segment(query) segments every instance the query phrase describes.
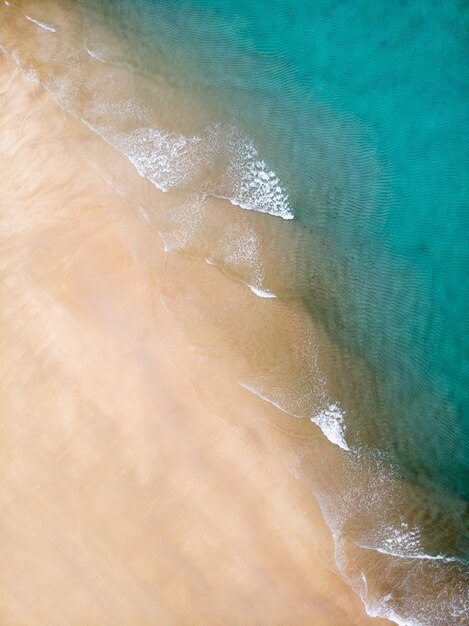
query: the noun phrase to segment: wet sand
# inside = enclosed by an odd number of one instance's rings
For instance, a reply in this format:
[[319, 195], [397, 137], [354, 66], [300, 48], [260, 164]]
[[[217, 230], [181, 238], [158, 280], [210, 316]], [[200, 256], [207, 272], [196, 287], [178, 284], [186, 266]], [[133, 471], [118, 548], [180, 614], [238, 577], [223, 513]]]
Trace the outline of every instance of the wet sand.
[[[230, 392], [187, 343], [161, 301], [158, 267], [167, 262], [190, 272], [187, 262], [166, 259], [161, 242], [153, 236], [152, 247], [139, 250], [153, 261], [145, 267], [119, 235], [123, 232], [136, 243], [144, 226], [133, 213], [126, 215], [121, 198], [88, 163], [82, 147], [80, 124], [62, 112], [39, 85], [26, 80], [3, 54], [0, 58], [0, 199], [2, 206], [1, 408], [0, 507], [0, 623], [4, 626], [69, 626], [224, 625], [301, 626], [383, 624], [390, 622], [368, 617], [358, 596], [323, 562], [331, 551], [331, 537], [305, 481], [295, 479], [278, 460], [275, 451], [305, 438], [309, 423], [291, 422], [249, 394], [237, 397], [245, 415], [256, 414], [256, 424], [230, 419], [207, 402], [196, 381], [203, 377], [205, 387], [219, 387], [219, 407], [232, 403]], [[115, 220], [120, 206], [122, 221]]]

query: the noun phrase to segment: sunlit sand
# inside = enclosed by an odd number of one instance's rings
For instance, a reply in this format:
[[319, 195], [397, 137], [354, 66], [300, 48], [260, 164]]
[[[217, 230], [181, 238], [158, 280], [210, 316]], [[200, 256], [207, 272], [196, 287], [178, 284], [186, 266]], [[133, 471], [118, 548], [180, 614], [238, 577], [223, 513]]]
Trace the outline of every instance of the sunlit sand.
[[[303, 438], [311, 423], [293, 422], [241, 389], [237, 398], [242, 414], [257, 411], [261, 419], [252, 427], [232, 419], [220, 409], [234, 401], [214, 370], [203, 364], [166, 311], [159, 294], [162, 280], [157, 268], [166, 262], [193, 272], [184, 262], [165, 259], [162, 242], [136, 215], [115, 219], [123, 200], [87, 162], [80, 141], [79, 123], [63, 114], [39, 85], [28, 81], [2, 55], [0, 87], [0, 188], [2, 209], [1, 404], [0, 513], [1, 576], [0, 581], [0, 623], [4, 626], [106, 626], [184, 625], [341, 626], [388, 623], [367, 617], [363, 603], [327, 565], [333, 544], [306, 481], [295, 480], [275, 455]], [[121, 237], [122, 228], [137, 243], [145, 227], [150, 232], [140, 251], [153, 259], [146, 267]], [[220, 385], [218, 410], [197, 384], [203, 377], [205, 386]]]

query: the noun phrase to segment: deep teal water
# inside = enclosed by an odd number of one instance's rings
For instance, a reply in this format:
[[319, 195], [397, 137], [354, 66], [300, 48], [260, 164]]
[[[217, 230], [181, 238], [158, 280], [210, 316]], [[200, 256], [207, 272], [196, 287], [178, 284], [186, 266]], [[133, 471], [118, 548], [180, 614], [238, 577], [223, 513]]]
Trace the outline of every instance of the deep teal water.
[[[469, 269], [468, 144], [469, 117], [468, 8], [465, 2], [405, 1], [259, 1], [221, 0], [182, 2], [120, 0], [112, 6], [150, 51], [158, 46], [158, 58], [168, 59], [193, 90], [195, 101], [201, 92], [219, 109], [220, 120], [232, 118], [246, 127], [289, 191], [294, 216], [324, 244], [319, 251], [311, 245], [311, 274], [302, 294], [314, 314], [321, 316], [330, 332], [349, 350], [368, 364], [374, 375], [348, 435], [357, 442], [373, 421], [374, 444], [389, 453], [406, 475], [430, 488], [446, 489], [469, 498]], [[330, 283], [329, 291], [318, 286]], [[343, 369], [343, 376], [355, 375]]]

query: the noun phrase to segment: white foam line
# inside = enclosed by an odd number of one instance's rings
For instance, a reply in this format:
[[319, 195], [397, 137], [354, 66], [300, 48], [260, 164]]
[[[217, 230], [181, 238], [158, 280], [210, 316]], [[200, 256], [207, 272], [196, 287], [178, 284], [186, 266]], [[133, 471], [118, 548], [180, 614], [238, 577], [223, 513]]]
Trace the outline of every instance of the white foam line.
[[357, 546], [364, 549], [378, 552], [387, 555], [405, 559], [435, 560], [446, 562], [454, 562], [461, 563], [461, 560], [455, 557], [447, 557], [443, 555], [438, 555], [434, 556], [423, 553], [411, 554], [407, 554], [380, 547], [372, 547], [360, 544], [355, 542]]
[[[257, 296], [266, 299], [277, 298], [277, 295], [268, 290], [263, 289], [242, 281], [251, 291], [253, 293]], [[217, 266], [217, 263], [213, 260], [205, 256], [205, 261], [208, 265]], [[252, 388], [248, 390], [253, 391]]]
[[234, 206], [236, 206], [244, 210], [252, 210], [261, 213], [268, 214], [274, 217], [278, 217], [285, 220], [290, 220], [294, 219], [294, 216], [290, 209], [286, 209], [281, 212], [269, 211], [255, 209], [251, 206], [243, 203], [231, 197], [222, 195], [212, 194], [216, 197], [222, 199], [227, 200]]
[[288, 415], [292, 415], [295, 417], [297, 417], [285, 410], [282, 406], [261, 393], [255, 388], [247, 384], [238, 381], [239, 385], [275, 407], [284, 413]]
[[107, 62], [102, 58], [95, 52], [85, 47], [86, 52], [93, 58], [103, 63]]
[[33, 18], [27, 15], [26, 14], [26, 19], [43, 29], [52, 32], [56, 32], [56, 29], [52, 26], [48, 25]]
[[[329, 442], [348, 452], [354, 452], [348, 446], [343, 436], [343, 414], [337, 405], [330, 405], [328, 408], [322, 411], [316, 416], [309, 420], [317, 425], [321, 430]], [[302, 416], [296, 415], [288, 411], [279, 404], [260, 392], [254, 387], [238, 381], [239, 385], [288, 415], [302, 419]]]
[[245, 283], [254, 294], [259, 297], [264, 298], [277, 298], [277, 296], [273, 293], [271, 291], [262, 289], [250, 284], [246, 283]]
[[384, 618], [394, 622], [398, 626], [423, 626], [421, 622], [418, 622], [412, 619], [409, 621], [406, 617], [406, 620], [399, 615], [392, 609], [387, 607], [383, 608], [379, 607], [374, 608], [371, 604], [367, 604], [362, 598], [365, 608], [366, 613], [371, 617], [375, 617]]

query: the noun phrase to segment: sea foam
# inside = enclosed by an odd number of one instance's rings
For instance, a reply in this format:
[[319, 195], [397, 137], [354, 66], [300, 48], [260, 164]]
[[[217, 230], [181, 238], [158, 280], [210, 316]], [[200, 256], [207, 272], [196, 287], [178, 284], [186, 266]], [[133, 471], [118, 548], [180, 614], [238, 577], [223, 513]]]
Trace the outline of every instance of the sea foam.
[[345, 428], [344, 421], [344, 414], [338, 405], [339, 404], [330, 404], [327, 408], [322, 410], [315, 416], [311, 418], [312, 422], [319, 426], [319, 427], [330, 442], [338, 446], [346, 451], [350, 451], [350, 449], [346, 442], [344, 435]]
[[27, 15], [26, 14], [26, 19], [31, 22], [38, 26], [44, 30], [52, 32], [56, 32], [56, 28], [48, 24], [42, 22], [31, 17]]
[[[141, 175], [147, 178], [161, 190], [165, 192], [176, 189], [184, 189], [206, 193], [224, 199], [243, 209], [256, 211], [289, 220], [294, 218], [287, 192], [274, 172], [260, 156], [256, 148], [250, 143], [248, 138], [235, 127], [215, 124], [206, 129], [202, 135], [187, 136], [149, 127], [139, 128], [129, 133], [111, 134], [110, 140], [113, 145], [123, 152]], [[206, 169], [216, 170], [212, 181], [203, 176]], [[219, 162], [227, 162], [225, 168], [216, 173]]]
[[254, 285], [248, 284], [247, 283], [248, 288], [256, 295], [259, 297], [264, 298], [270, 299], [271, 298], [277, 298], [276, 294], [275, 294], [268, 290], [260, 288]]

